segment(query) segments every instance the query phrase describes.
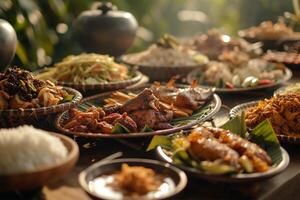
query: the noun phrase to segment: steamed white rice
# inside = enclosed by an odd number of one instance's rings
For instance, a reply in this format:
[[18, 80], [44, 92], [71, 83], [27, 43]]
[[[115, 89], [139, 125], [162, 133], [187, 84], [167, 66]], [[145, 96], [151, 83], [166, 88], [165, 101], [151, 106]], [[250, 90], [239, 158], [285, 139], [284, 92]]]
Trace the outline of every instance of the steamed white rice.
[[19, 126], [18, 128], [6, 129], [0, 129], [0, 174], [13, 174], [17, 173], [28, 172], [36, 170], [46, 166], [50, 166], [54, 165], [58, 163], [67, 156], [68, 151], [60, 139], [56, 137], [49, 134], [45, 131], [26, 125], [27, 126]]

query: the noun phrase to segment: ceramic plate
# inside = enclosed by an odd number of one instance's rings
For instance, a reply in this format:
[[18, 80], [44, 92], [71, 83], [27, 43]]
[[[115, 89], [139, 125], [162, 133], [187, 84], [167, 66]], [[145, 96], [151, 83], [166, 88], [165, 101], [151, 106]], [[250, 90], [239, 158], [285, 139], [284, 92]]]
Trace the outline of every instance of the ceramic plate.
[[[279, 86], [279, 85], [284, 83], [291, 79], [292, 75], [292, 71], [289, 69], [285, 67], [285, 74], [283, 78], [279, 80], [275, 83], [271, 84], [258, 86], [254, 87], [242, 88], [236, 88], [232, 89], [224, 88], [216, 88], [215, 91], [217, 93], [237, 93], [254, 91], [259, 90], [270, 88], [273, 88]], [[195, 78], [196, 74], [200, 72], [200, 69], [196, 69], [194, 70], [188, 74], [187, 78], [187, 82], [190, 84], [192, 83]], [[212, 86], [199, 85], [202, 87], [207, 88], [211, 88]]]
[[181, 170], [169, 164], [153, 160], [143, 159], [136, 159], [118, 159], [110, 161], [95, 163], [79, 174], [79, 182], [81, 186], [86, 192], [95, 197], [102, 199], [112, 199], [116, 200], [121, 199], [133, 199], [129, 196], [125, 196], [122, 192], [116, 190], [107, 184], [107, 183], [112, 181], [114, 177], [113, 174], [121, 169], [121, 166], [124, 162], [130, 166], [140, 166], [150, 168], [163, 177], [162, 183], [157, 191], [151, 192], [139, 197], [134, 198], [137, 199], [168, 199], [173, 197], [184, 189], [187, 183], [187, 178], [185, 173]]
[[[277, 166], [273, 167], [270, 168], [267, 172], [259, 173], [244, 174], [228, 175], [214, 175], [206, 173], [198, 169], [182, 165], [174, 165], [176, 166], [193, 176], [209, 181], [218, 182], [238, 183], [245, 182], [250, 182], [263, 180], [274, 176], [280, 173], [281, 172], [288, 166], [289, 162], [289, 156], [286, 151], [282, 148], [281, 147], [282, 156], [282, 160]], [[173, 164], [173, 160], [172, 159], [171, 154], [172, 153], [160, 146], [158, 146], [156, 150], [158, 155], [159, 155], [160, 159], [169, 163]]]

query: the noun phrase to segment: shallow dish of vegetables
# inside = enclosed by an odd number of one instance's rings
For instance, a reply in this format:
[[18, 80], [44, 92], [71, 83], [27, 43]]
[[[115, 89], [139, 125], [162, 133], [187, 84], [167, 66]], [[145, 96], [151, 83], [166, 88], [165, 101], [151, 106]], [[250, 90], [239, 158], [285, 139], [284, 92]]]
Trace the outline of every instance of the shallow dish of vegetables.
[[110, 92], [94, 96], [84, 99], [77, 109], [73, 109], [65, 112], [59, 115], [56, 120], [56, 127], [64, 133], [78, 136], [96, 138], [125, 138], [150, 136], [160, 134], [166, 134], [189, 128], [210, 118], [220, 109], [221, 103], [220, 98], [210, 89], [206, 89], [185, 85], [175, 85], [172, 81], [165, 85], [156, 84], [143, 86], [133, 89], [127, 89], [115, 92]]
[[213, 61], [209, 63], [204, 67], [200, 69], [196, 69], [189, 73], [187, 77], [188, 84], [197, 81], [201, 87], [215, 87], [217, 93], [245, 92], [250, 91], [275, 87], [288, 81], [292, 77], [292, 73], [290, 69], [281, 64], [277, 63], [273, 63], [266, 61], [262, 59], [251, 59], [240, 65], [233, 65], [229, 63], [225, 62], [219, 62]]
[[108, 91], [125, 88], [139, 82], [143, 76], [140, 72], [134, 69], [129, 68], [123, 64], [116, 63], [113, 57], [110, 57], [106, 55], [96, 54], [92, 53], [88, 54], [84, 54], [68, 56], [58, 63], [54, 64], [54, 67], [45, 68], [35, 73], [37, 78], [44, 80], [50, 80], [60, 85], [71, 87], [79, 90], [83, 92], [92, 91], [97, 90], [97, 92], [104, 91]]
[[259, 181], [276, 175], [283, 171], [288, 165], [289, 161], [289, 157], [287, 153], [280, 145], [270, 123], [266, 120], [249, 132], [245, 124], [245, 120], [243, 116], [238, 116], [225, 124], [221, 128], [205, 127], [198, 127], [186, 132], [180, 132], [166, 136], [154, 136], [147, 150], [155, 149], [161, 159], [172, 164], [197, 177], [210, 181], [235, 183]]

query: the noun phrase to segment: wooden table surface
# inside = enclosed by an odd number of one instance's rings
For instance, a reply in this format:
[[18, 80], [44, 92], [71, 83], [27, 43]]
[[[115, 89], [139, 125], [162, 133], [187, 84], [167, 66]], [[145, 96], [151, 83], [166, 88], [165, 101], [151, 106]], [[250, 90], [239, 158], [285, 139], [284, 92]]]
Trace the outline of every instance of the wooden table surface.
[[[80, 147], [80, 158], [76, 166], [71, 172], [60, 179], [42, 188], [27, 192], [19, 192], [0, 194], [0, 200], [37, 200], [41, 199], [50, 200], [89, 200], [93, 198], [89, 196], [80, 188], [77, 179], [79, 172], [91, 164], [115, 152], [120, 151], [124, 153], [123, 157], [132, 157], [157, 159], [155, 152], [145, 152], [144, 150], [150, 139], [134, 139], [117, 141], [108, 139], [95, 141], [75, 138]], [[297, 189], [300, 189], [300, 156], [299, 145], [282, 144], [288, 152], [290, 156], [290, 164], [284, 172], [268, 180], [264, 181], [245, 185], [212, 183], [208, 182], [189, 176], [188, 184], [184, 191], [179, 196], [173, 199], [184, 200], [209, 199], [287, 199], [300, 199], [300, 190], [298, 193]], [[220, 95], [223, 104], [231, 108], [236, 105], [246, 102], [270, 97], [273, 93], [273, 90], [263, 91], [241, 94]], [[228, 118], [228, 110], [223, 107], [214, 119], [217, 125], [223, 124]], [[295, 82], [300, 81], [300, 73], [295, 73], [291, 82]]]

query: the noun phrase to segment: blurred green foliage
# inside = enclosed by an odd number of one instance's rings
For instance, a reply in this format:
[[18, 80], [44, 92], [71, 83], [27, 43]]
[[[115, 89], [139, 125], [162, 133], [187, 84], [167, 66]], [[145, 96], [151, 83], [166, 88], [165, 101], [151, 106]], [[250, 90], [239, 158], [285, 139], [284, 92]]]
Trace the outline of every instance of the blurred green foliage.
[[[139, 36], [130, 51], [137, 51], [144, 48], [164, 33], [170, 33], [180, 37], [187, 37], [201, 33], [212, 27], [222, 28], [226, 32], [230, 34], [236, 34], [239, 29], [258, 24], [264, 20], [269, 20], [276, 21], [279, 15], [282, 15], [284, 11], [292, 11], [292, 1], [280, 0], [193, 0], [112, 0], [113, 4], [117, 5], [120, 10], [125, 10], [133, 13], [137, 19], [141, 27]], [[18, 65], [33, 70], [45, 65], [49, 65], [54, 62], [59, 60], [69, 54], [75, 54], [83, 51], [78, 45], [73, 35], [72, 24], [80, 12], [89, 8], [93, 2], [92, 0], [0, 0], [0, 17], [10, 22], [14, 27], [17, 33], [19, 41], [17, 50], [17, 54], [12, 64]], [[188, 10], [201, 11], [202, 20], [191, 20], [185, 21], [179, 20], [179, 12], [183, 10]]]

